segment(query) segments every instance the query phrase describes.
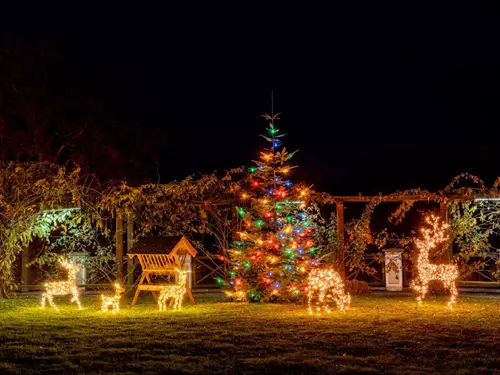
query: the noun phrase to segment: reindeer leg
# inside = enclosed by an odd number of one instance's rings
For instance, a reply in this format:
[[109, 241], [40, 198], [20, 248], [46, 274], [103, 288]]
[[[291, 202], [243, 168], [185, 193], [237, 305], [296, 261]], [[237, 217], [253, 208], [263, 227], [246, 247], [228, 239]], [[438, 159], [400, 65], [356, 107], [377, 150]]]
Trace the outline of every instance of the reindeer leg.
[[47, 294], [45, 293], [42, 294], [41, 307], [44, 308], [45, 308], [46, 298], [47, 300]]
[[313, 294], [312, 290], [309, 290], [308, 293], [308, 308], [309, 314], [313, 314], [312, 308], [312, 304]]
[[53, 296], [50, 294], [49, 293], [47, 297], [50, 304], [50, 305], [58, 311], [59, 311], [58, 307], [57, 306], [54, 302], [53, 300]]
[[[416, 282], [415, 284], [415, 288], [418, 294], [417, 297], [417, 301], [420, 305], [428, 292], [428, 282], [424, 281], [419, 278]], [[420, 285], [419, 286], [419, 281], [422, 284]]]
[[325, 302], [326, 290], [322, 289], [321, 289], [318, 294], [318, 298], [320, 303], [320, 307], [318, 309], [321, 313], [321, 310], [323, 310], [327, 312], [331, 312], [331, 311], [326, 301]]
[[447, 283], [446, 287], [449, 289], [450, 293], [450, 299], [447, 305], [447, 306], [451, 311], [453, 307], [453, 305], [456, 301], [456, 297], [458, 293], [457, 290], [455, 280], [452, 281]]
[[183, 294], [179, 296], [178, 299], [178, 310], [181, 310], [182, 308], [182, 304], [184, 300], [184, 294]]
[[83, 310], [82, 309], [79, 299], [78, 293], [73, 293], [73, 297], [71, 301], [72, 302], [76, 302], [79, 308], [79, 310]]

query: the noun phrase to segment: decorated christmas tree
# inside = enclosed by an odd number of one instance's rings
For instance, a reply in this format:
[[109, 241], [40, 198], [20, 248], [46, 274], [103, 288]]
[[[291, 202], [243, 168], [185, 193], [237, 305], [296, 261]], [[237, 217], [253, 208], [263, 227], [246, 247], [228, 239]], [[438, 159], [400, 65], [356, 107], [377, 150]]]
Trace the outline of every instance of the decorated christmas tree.
[[232, 268], [229, 273], [230, 277], [226, 294], [234, 299], [256, 301], [267, 300], [295, 300], [304, 295], [306, 278], [310, 268], [316, 264], [317, 251], [312, 238], [314, 230], [308, 212], [308, 188], [304, 186], [294, 185], [289, 178], [295, 167], [289, 163], [295, 152], [288, 152], [282, 145], [282, 133], [274, 126], [278, 116], [264, 115], [269, 122], [267, 134], [263, 135], [269, 146], [260, 153], [260, 158], [251, 166], [239, 192], [240, 203], [237, 209], [242, 225], [242, 229], [231, 253]]

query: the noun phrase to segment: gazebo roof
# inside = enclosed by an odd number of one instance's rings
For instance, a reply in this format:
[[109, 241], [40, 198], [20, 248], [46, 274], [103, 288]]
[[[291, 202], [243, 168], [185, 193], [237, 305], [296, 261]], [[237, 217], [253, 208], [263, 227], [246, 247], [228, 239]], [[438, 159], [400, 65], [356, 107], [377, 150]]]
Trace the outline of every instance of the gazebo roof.
[[169, 236], [167, 237], [145, 237], [139, 238], [132, 248], [128, 250], [128, 254], [174, 254], [182, 250], [186, 250], [191, 256], [196, 257], [197, 251], [184, 236]]

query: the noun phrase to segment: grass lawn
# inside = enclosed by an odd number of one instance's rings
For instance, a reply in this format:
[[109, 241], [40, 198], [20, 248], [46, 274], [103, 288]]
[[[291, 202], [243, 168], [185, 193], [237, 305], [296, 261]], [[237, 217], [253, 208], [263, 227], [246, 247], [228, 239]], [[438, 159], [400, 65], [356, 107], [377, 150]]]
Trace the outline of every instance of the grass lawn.
[[318, 373], [368, 374], [387, 373], [399, 374], [444, 373], [463, 374], [500, 373], [500, 300], [486, 297], [459, 297], [459, 303], [452, 312], [445, 309], [446, 298], [428, 298], [420, 308], [412, 297], [388, 295], [358, 296], [347, 313], [334, 312], [324, 317], [309, 317], [305, 306], [291, 305], [227, 303], [205, 296], [198, 297], [198, 304], [194, 306], [187, 302], [181, 312], [158, 312], [151, 298], [142, 297], [134, 311], [125, 305], [116, 316], [100, 312], [97, 296], [85, 296], [82, 301], [84, 310], [80, 311], [64, 297], [56, 298], [60, 313], [50, 308], [40, 309], [38, 296], [25, 296], [0, 301], [0, 374], [29, 374], [36, 373], [59, 374], [83, 373], [88, 374], [110, 373], [121, 374], [192, 373], [211, 374]]

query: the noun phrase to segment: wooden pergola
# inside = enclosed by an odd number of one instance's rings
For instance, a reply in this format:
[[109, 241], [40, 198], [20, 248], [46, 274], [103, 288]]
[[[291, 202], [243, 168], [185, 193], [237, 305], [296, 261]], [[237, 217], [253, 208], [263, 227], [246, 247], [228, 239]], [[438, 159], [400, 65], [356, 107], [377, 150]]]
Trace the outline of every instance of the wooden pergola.
[[[368, 203], [377, 200], [381, 203], [388, 202], [402, 202], [406, 201], [417, 202], [431, 202], [429, 201], [439, 202], [440, 208], [440, 216], [444, 222], [448, 221], [446, 203], [451, 200], [460, 200], [475, 199], [472, 197], [468, 197], [461, 195], [441, 195], [438, 199], [429, 197], [430, 196], [424, 194], [418, 195], [388, 195], [384, 196], [380, 193], [376, 196], [363, 196], [361, 193], [357, 196], [336, 196], [332, 197], [336, 204], [337, 226], [338, 235], [340, 243], [345, 244], [344, 203]], [[344, 264], [345, 260], [345, 252], [341, 251], [341, 263]], [[344, 268], [339, 271], [345, 276], [345, 270]]]
[[[450, 201], [457, 200], [461, 201], [475, 199], [476, 197], [468, 195], [452, 195], [438, 194], [429, 196], [429, 194], [407, 195], [384, 195], [367, 196], [360, 194], [356, 196], [330, 196], [327, 202], [336, 205], [337, 226], [339, 241], [345, 245], [344, 203], [367, 203], [371, 202], [375, 199], [382, 203], [387, 202], [402, 202], [406, 201], [421, 202], [435, 202], [440, 204], [440, 215], [443, 220], [447, 221], [447, 212], [446, 203]], [[116, 219], [116, 259], [119, 264], [122, 264], [124, 257], [124, 243], [123, 234], [125, 224], [127, 236], [126, 241], [129, 250], [133, 245], [133, 215], [124, 215], [122, 211], [117, 210]], [[224, 199], [222, 200], [210, 200], [193, 202], [193, 206], [201, 206], [208, 207], [212, 206], [231, 205], [234, 214], [236, 210], [237, 199]], [[127, 258], [127, 269], [129, 277], [128, 284], [134, 284], [132, 271], [134, 267], [132, 259]], [[238, 230], [237, 215], [233, 214], [231, 223], [232, 228], [233, 238], [236, 238]], [[123, 278], [123, 271], [122, 267], [118, 267], [117, 279]], [[342, 263], [344, 263], [344, 252], [342, 252]], [[343, 269], [340, 272], [345, 273]]]

